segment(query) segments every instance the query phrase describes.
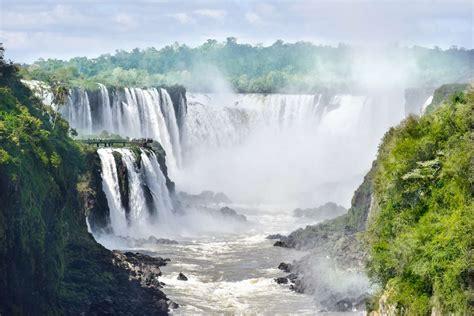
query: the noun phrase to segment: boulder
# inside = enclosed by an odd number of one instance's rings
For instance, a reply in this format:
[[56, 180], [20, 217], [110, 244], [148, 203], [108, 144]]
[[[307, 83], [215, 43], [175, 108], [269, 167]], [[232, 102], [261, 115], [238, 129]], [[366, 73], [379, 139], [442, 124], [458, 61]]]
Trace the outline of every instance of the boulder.
[[177, 278], [179, 280], [183, 281], [187, 281], [188, 279], [184, 274], [180, 272]]
[[279, 277], [274, 279], [277, 284], [288, 284], [288, 278], [284, 277]]
[[290, 271], [292, 267], [292, 265], [288, 263], [281, 262], [278, 266], [278, 270], [279, 269], [285, 272], [290, 272]]

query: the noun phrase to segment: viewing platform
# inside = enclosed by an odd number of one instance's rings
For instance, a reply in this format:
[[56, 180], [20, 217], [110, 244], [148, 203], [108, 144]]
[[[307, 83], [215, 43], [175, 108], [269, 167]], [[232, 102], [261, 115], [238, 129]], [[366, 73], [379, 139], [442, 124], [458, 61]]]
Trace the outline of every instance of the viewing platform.
[[123, 146], [121, 147], [130, 146], [137, 146], [146, 148], [150, 148], [150, 144], [153, 143], [153, 139], [146, 138], [129, 140], [125, 139], [108, 139], [93, 138], [89, 139], [81, 139], [77, 141], [83, 144], [94, 145], [98, 147], [112, 147]]

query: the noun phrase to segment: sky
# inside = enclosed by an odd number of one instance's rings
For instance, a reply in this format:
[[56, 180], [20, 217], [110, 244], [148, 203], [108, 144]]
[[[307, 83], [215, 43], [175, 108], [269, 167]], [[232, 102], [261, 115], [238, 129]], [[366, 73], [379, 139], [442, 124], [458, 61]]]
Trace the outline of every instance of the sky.
[[236, 37], [240, 43], [269, 45], [279, 39], [289, 42], [306, 41], [326, 45], [337, 45], [341, 43], [359, 45], [399, 45], [449, 48], [454, 45], [460, 47], [473, 48], [474, 23], [473, 19], [474, 1], [468, 0], [290, 0], [283, 1], [221, 0], [128, 0], [71, 0], [67, 1], [49, 0], [0, 0], [0, 40], [6, 49], [6, 57], [16, 62], [30, 63], [40, 58], [55, 58], [66, 59], [78, 56], [95, 57], [104, 53], [112, 53], [117, 49], [126, 49], [153, 47], [159, 48], [177, 42], [191, 46], [198, 46], [210, 38], [220, 40], [230, 37]]

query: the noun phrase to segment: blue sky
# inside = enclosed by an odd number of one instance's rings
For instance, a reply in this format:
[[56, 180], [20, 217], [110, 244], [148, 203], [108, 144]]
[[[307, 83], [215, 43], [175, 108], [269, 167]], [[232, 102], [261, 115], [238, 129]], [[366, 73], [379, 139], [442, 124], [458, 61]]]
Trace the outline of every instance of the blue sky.
[[170, 0], [101, 0], [97, 1], [83, 0], [60, 1], [54, 0], [0, 0], [0, 38], [7, 50], [6, 57], [18, 62], [31, 62], [39, 58], [68, 58], [76, 56], [93, 57], [120, 49], [144, 48], [153, 46], [158, 48], [176, 42], [197, 46], [209, 38], [223, 40], [229, 36], [237, 37], [239, 42], [270, 44], [279, 39], [291, 42], [303, 40], [321, 44], [336, 45], [340, 42], [361, 45], [381, 45], [397, 43], [410, 46], [415, 44], [430, 47], [437, 46], [448, 48], [453, 45], [473, 48], [473, 0], [328, 0], [259, 1], [193, 0], [184, 1]]

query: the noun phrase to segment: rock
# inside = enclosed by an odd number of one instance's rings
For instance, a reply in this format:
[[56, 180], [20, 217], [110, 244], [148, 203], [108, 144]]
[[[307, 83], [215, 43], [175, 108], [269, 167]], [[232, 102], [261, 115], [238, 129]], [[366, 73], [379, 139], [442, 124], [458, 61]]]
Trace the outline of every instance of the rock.
[[304, 293], [304, 287], [301, 281], [302, 280], [296, 279], [293, 284], [290, 285], [290, 290], [292, 290], [296, 292], [297, 293]]
[[303, 209], [299, 208], [295, 209], [293, 213], [295, 217], [300, 217], [308, 218], [316, 220], [321, 221], [334, 218], [344, 214], [348, 211], [345, 208], [332, 202], [328, 202], [316, 208], [311, 208]]
[[234, 210], [228, 207], [223, 207], [218, 211], [225, 217], [227, 217], [235, 219], [238, 221], [245, 222], [247, 221], [246, 217], [243, 215], [239, 214]]
[[278, 265], [278, 269], [279, 269], [285, 272], [290, 272], [292, 265], [287, 263], [282, 262]]
[[184, 274], [180, 272], [177, 278], [179, 280], [183, 281], [187, 281], [188, 279]]
[[291, 273], [286, 277], [291, 281], [289, 282], [295, 283], [296, 283], [296, 282], [298, 279], [298, 275], [295, 273]]
[[277, 241], [273, 244], [273, 246], [278, 247], [282, 247], [286, 248], [288, 247], [284, 241], [279, 241], [281, 240]]
[[285, 277], [279, 277], [274, 279], [277, 284], [288, 284], [288, 279]]
[[[131, 311], [135, 311], [137, 314], [148, 315], [162, 315], [167, 314], [169, 307], [172, 303], [159, 289], [164, 285], [158, 278], [161, 274], [160, 266], [164, 266], [170, 260], [159, 257], [152, 257], [141, 253], [125, 252], [114, 250], [112, 253], [112, 261], [113, 265], [120, 269], [125, 270], [128, 274], [128, 280], [132, 285], [131, 291], [145, 290], [142, 294], [147, 296], [152, 302], [149, 301], [148, 305], [144, 306], [130, 303], [129, 310], [126, 314], [135, 314]], [[107, 297], [95, 306], [91, 305], [88, 314], [94, 315], [98, 314], [105, 315], [112, 315], [117, 314], [115, 307], [117, 298], [113, 296]]]
[[176, 303], [170, 300], [168, 302], [168, 307], [171, 309], [175, 309], [179, 308], [179, 304]]

